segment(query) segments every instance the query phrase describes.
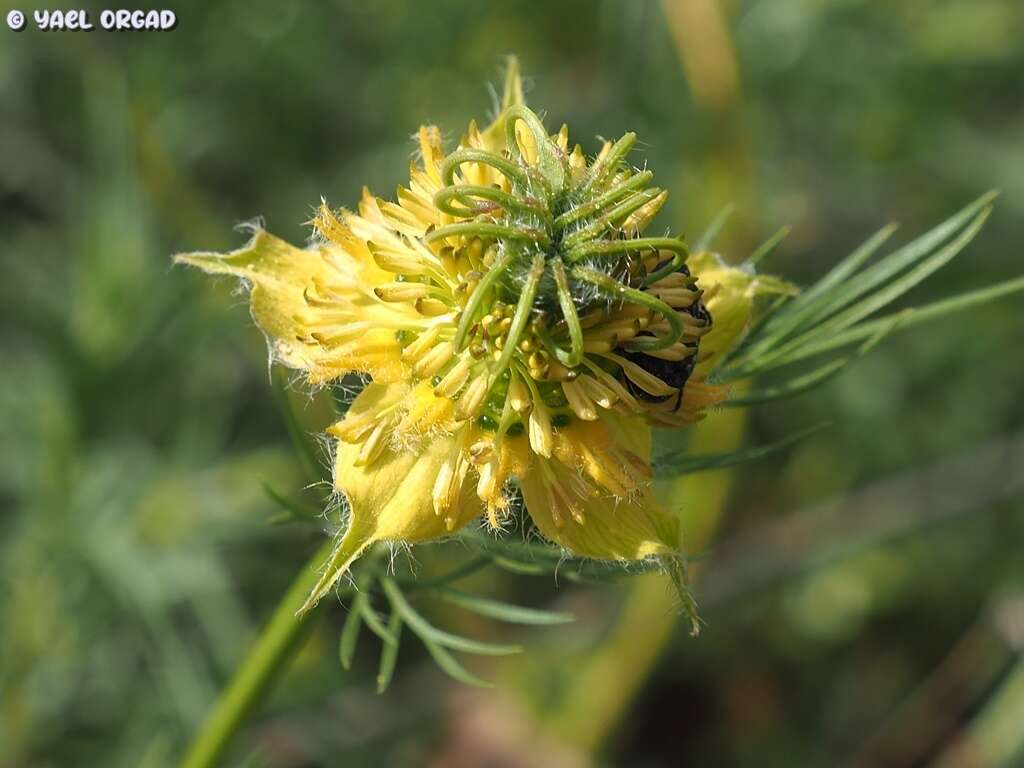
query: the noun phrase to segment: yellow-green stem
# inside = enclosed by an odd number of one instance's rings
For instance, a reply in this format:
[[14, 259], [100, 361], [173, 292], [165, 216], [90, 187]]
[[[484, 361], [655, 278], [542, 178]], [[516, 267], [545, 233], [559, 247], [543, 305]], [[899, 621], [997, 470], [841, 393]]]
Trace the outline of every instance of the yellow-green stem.
[[287, 591], [254, 645], [235, 673], [229, 685], [223, 691], [180, 764], [180, 768], [211, 768], [222, 764], [221, 759], [232, 739], [254, 708], [262, 699], [292, 656], [292, 652], [317, 613], [315, 609], [296, 615], [318, 579], [320, 566], [329, 558], [335, 543], [329, 539], [311, 558]]

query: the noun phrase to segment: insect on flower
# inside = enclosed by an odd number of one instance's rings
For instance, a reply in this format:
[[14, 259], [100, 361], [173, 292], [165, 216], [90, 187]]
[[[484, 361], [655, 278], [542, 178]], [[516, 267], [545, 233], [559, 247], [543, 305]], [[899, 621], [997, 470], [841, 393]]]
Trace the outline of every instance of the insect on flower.
[[[472, 122], [456, 148], [446, 153], [438, 128], [424, 125], [417, 134], [420, 156], [393, 202], [364, 193], [355, 212], [320, 206], [312, 222], [315, 236], [308, 248], [297, 248], [262, 230], [237, 252], [180, 254], [175, 260], [248, 281], [253, 318], [268, 337], [272, 359], [323, 385], [357, 371], [371, 380], [329, 434], [337, 440], [332, 481], [348, 502], [348, 524], [305, 607], [317, 602], [375, 541], [419, 542], [447, 536], [482, 517], [499, 529], [519, 496], [541, 535], [577, 556], [613, 561], [658, 560], [674, 578], [689, 609], [679, 517], [661, 505], [651, 490], [651, 427], [684, 428], [726, 397], [726, 388], [708, 378], [746, 331], [757, 297], [771, 294], [784, 304], [796, 291], [786, 282], [728, 265], [708, 250], [691, 253], [682, 238], [644, 234], [668, 193], [652, 185], [653, 174], [628, 163], [636, 135], [627, 133], [589, 158], [564, 127], [553, 135], [524, 103], [516, 63], [511, 61], [500, 112], [484, 130]], [[772, 319], [789, 333], [827, 316], [807, 309], [801, 298], [791, 303], [798, 314]]]

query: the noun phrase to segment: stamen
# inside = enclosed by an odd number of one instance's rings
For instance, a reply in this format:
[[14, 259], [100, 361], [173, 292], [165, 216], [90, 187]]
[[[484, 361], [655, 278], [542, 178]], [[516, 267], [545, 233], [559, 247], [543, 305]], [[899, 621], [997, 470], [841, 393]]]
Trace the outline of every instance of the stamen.
[[408, 302], [437, 293], [437, 289], [429, 284], [409, 281], [410, 282], [395, 282], [382, 284], [373, 289], [377, 297], [386, 302]]
[[488, 375], [479, 375], [472, 381], [459, 399], [458, 411], [461, 418], [468, 419], [476, 415], [489, 389]]
[[608, 409], [613, 407], [617, 399], [613, 391], [612, 391], [593, 377], [584, 375], [579, 377], [575, 383], [594, 401], [603, 408]]
[[414, 303], [415, 309], [422, 315], [429, 317], [438, 317], [450, 313], [452, 309], [450, 305], [436, 298], [419, 298]]
[[433, 487], [432, 494], [432, 501], [435, 515], [442, 516], [447, 510], [450, 503], [452, 481], [454, 477], [454, 469], [453, 462], [449, 460], [443, 463], [440, 468]]
[[463, 355], [458, 360], [454, 366], [449, 370], [434, 389], [434, 394], [440, 397], [452, 398], [460, 391], [468, 379], [470, 374], [470, 369], [472, 364], [470, 356]]
[[620, 381], [596, 364], [585, 358], [583, 363], [589, 370], [592, 375], [614, 393], [618, 399], [619, 404], [624, 404], [630, 412], [638, 413], [642, 411], [642, 406], [622, 384]]
[[586, 421], [595, 421], [598, 417], [594, 402], [578, 382], [562, 382], [562, 389], [568, 401], [569, 406], [580, 419]]
[[440, 336], [441, 328], [438, 324], [429, 328], [421, 334], [401, 352], [401, 356], [404, 361], [412, 365], [416, 363], [422, 355], [423, 355], [434, 346]]
[[512, 408], [516, 413], [521, 415], [527, 413], [533, 405], [529, 390], [523, 380], [520, 373], [514, 372], [510, 377], [508, 393], [508, 399]]
[[369, 466], [379, 457], [386, 445], [384, 438], [385, 429], [389, 426], [389, 421], [383, 419], [378, 421], [376, 425], [363, 445], [354, 463], [355, 466]]
[[652, 350], [645, 353], [649, 356], [654, 358], [671, 361], [680, 361], [693, 356], [696, 350], [681, 343], [678, 343], [663, 350]]
[[451, 342], [442, 342], [436, 346], [419, 360], [413, 367], [413, 373], [420, 378], [426, 378], [435, 374], [450, 361], [453, 355], [453, 346]]
[[614, 354], [602, 355], [619, 365], [629, 380], [649, 394], [656, 397], [666, 397], [677, 394], [678, 390], [670, 386], [632, 361]]
[[337, 330], [333, 333], [322, 333], [318, 331], [311, 332], [309, 335], [319, 343], [325, 346], [332, 346], [350, 341], [364, 334], [371, 326], [370, 322], [358, 322], [348, 323], [344, 325], [336, 326]]

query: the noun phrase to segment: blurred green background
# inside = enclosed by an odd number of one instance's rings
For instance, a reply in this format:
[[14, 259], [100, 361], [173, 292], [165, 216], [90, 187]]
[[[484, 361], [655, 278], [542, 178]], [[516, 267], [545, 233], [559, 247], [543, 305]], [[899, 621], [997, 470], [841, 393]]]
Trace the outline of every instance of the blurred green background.
[[[471, 116], [486, 117], [505, 53], [520, 55], [532, 105], [593, 151], [597, 137], [637, 131], [640, 154], [673, 195], [656, 225], [696, 236], [725, 202], [739, 207], [719, 243], [726, 256], [741, 258], [783, 223], [794, 230], [766, 268], [807, 283], [890, 219], [905, 241], [993, 186], [1003, 190], [993, 218], [963, 256], [908, 297], [913, 304], [1018, 276], [1024, 235], [1024, 5], [1017, 0], [736, 0], [505, 2], [217, 2], [176, 3], [179, 27], [171, 33], [0, 33], [0, 766], [157, 766], [173, 764], [293, 575], [320, 543], [327, 523], [270, 525], [278, 509], [262, 485], [313, 504], [268, 379], [264, 344], [233, 286], [169, 267], [173, 251], [234, 248], [245, 240], [232, 226], [260, 215], [278, 235], [301, 243], [313, 204], [354, 205], [364, 183], [385, 197], [404, 180], [418, 124], [432, 120], [455, 142]], [[487, 595], [574, 611], [579, 620], [566, 628], [508, 631], [452, 609], [423, 606], [447, 625], [527, 643], [525, 659], [470, 664], [497, 687], [471, 691], [444, 678], [410, 639], [389, 693], [374, 694], [377, 649], [364, 640], [351, 673], [342, 673], [336, 653], [343, 606], [329, 605], [287, 675], [238, 739], [229, 764], [269, 766], [518, 766], [1011, 765], [1024, 745], [1024, 423], [1021, 300], [1013, 298], [894, 336], [836, 381], [798, 400], [705, 422], [693, 440], [706, 448], [765, 443], [826, 419], [832, 427], [757, 465], [691, 477], [682, 485], [707, 626], [696, 641], [676, 625], [664, 585], [652, 576], [596, 587], [488, 570], [472, 586]], [[322, 401], [292, 395], [310, 434], [327, 425]], [[464, 555], [449, 546], [417, 549], [423, 567]]]

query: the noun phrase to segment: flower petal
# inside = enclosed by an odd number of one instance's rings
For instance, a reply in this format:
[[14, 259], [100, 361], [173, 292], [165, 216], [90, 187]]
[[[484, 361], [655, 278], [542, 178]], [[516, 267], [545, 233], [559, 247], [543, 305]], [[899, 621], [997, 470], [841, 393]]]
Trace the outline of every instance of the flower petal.
[[510, 107], [524, 104], [525, 102], [518, 58], [514, 56], [509, 56], [507, 61], [500, 107], [492, 123], [482, 131], [482, 146], [489, 150], [499, 152], [505, 149], [504, 130], [504, 113]]
[[[564, 501], [551, 495], [560, 492], [553, 489], [551, 479], [538, 472], [531, 472], [520, 478], [520, 485], [527, 508], [534, 522], [546, 538], [564, 547], [575, 555], [606, 560], [630, 561], [643, 559], [649, 556], [676, 553], [679, 536], [679, 520], [660, 506], [647, 487], [622, 499], [607, 494], [596, 498], [578, 497], [581, 515], [573, 514]], [[554, 480], [563, 490], [572, 493], [573, 470], [559, 463], [550, 462]]]
[[[378, 541], [419, 542], [444, 537], [464, 526], [482, 513], [482, 505], [473, 492], [473, 483], [465, 482], [468, 466], [462, 454], [468, 431], [464, 428], [457, 431], [424, 439], [415, 447], [386, 445], [372, 461], [364, 462], [366, 442], [375, 438], [373, 432], [357, 442], [339, 441], [334, 469], [334, 486], [345, 495], [349, 508], [349, 523], [321, 577], [302, 609], [307, 610], [323, 597], [370, 545]], [[404, 389], [403, 385], [369, 385], [353, 404], [354, 417], [359, 418], [396, 401]]]
[[747, 328], [753, 314], [755, 299], [762, 295], [796, 293], [796, 288], [783, 280], [728, 265], [718, 254], [708, 251], [691, 254], [686, 263], [706, 295], [705, 304], [712, 318], [713, 325], [711, 331], [700, 340], [701, 362], [695, 367], [694, 376], [701, 377], [715, 367], [719, 358], [734, 345]]
[[[245, 247], [226, 254], [203, 252], [175, 255], [175, 262], [195, 266], [209, 273], [229, 274], [247, 280], [251, 285], [250, 301], [253, 318], [267, 336], [273, 358], [287, 366], [306, 371], [311, 381], [320, 382], [339, 377], [350, 371], [366, 372], [381, 382], [400, 379], [404, 369], [400, 357], [401, 348], [392, 328], [407, 317], [401, 306], [382, 303], [360, 285], [362, 265], [344, 250], [332, 244], [304, 249], [297, 248], [263, 230], [259, 230]], [[320, 291], [328, 293], [327, 298], [316, 299]]]
[[[609, 560], [638, 560], [653, 555], [670, 555], [678, 552], [680, 544], [680, 523], [678, 517], [664, 509], [656, 500], [647, 480], [651, 438], [649, 429], [642, 419], [609, 415], [596, 423], [576, 422], [558, 433], [554, 461], [535, 456], [530, 470], [520, 475], [519, 482], [528, 511], [544, 536], [580, 556]], [[620, 493], [611, 493], [610, 487], [617, 487]]]

